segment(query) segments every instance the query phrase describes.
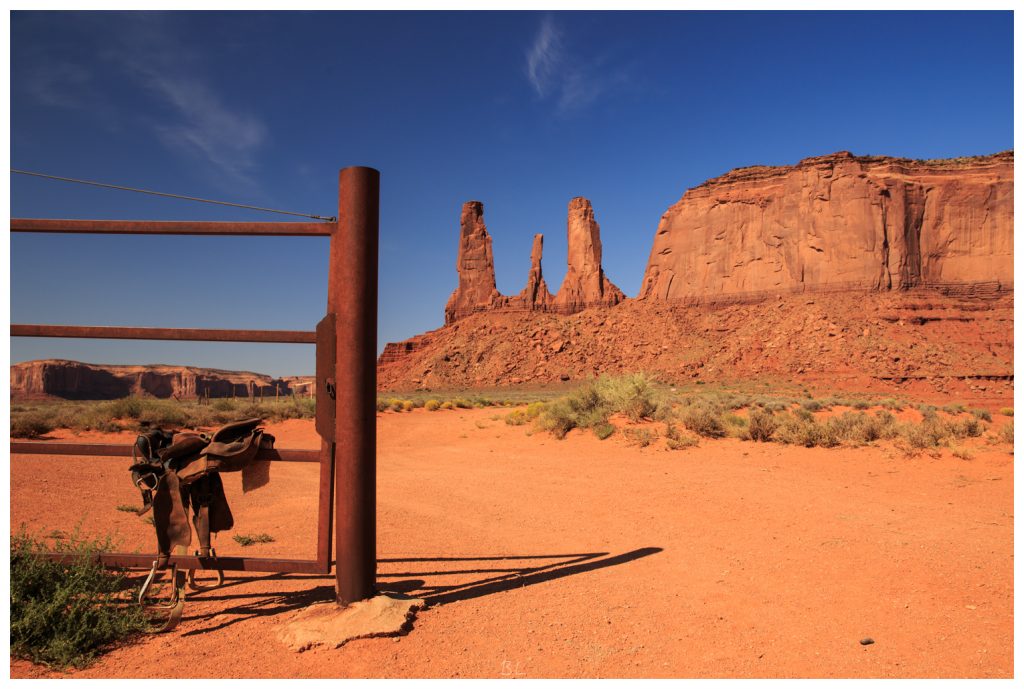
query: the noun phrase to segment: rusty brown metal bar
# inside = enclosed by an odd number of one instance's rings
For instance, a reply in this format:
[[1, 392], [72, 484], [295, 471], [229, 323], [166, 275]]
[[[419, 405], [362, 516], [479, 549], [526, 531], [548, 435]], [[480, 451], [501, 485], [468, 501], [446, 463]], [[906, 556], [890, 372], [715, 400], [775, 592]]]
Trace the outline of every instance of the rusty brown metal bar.
[[330, 574], [332, 561], [332, 544], [335, 490], [334, 481], [334, 445], [325, 439], [321, 439], [318, 509], [317, 551], [317, 561], [321, 566], [321, 571], [325, 574]]
[[312, 331], [257, 330], [243, 330], [176, 328], [52, 325], [44, 324], [12, 324], [10, 335], [17, 337], [51, 337], [74, 338], [164, 340], [275, 343], [316, 344], [316, 334]]
[[183, 235], [310, 236], [331, 236], [337, 223], [329, 222], [240, 222], [87, 220], [20, 218], [12, 218], [10, 225], [11, 232], [36, 233], [58, 233]]
[[338, 230], [331, 239], [328, 292], [328, 312], [336, 314], [336, 367], [335, 480], [336, 598], [342, 606], [371, 597], [376, 593], [376, 355], [380, 172], [367, 167], [348, 167], [339, 172]]
[[[132, 457], [132, 444], [76, 443], [29, 441], [10, 441], [10, 454], [74, 456], [91, 457]], [[321, 461], [321, 453], [316, 450], [292, 449], [274, 449], [259, 449], [255, 459], [261, 461], [306, 462], [317, 463]]]
[[[320, 574], [324, 573], [318, 562], [314, 560], [220, 556], [216, 558], [202, 558], [195, 556], [171, 556], [169, 564], [177, 564], [181, 567], [193, 569], [218, 569], [230, 571], [271, 572]], [[158, 557], [157, 555], [130, 553], [99, 553], [98, 558], [105, 566], [115, 567], [149, 569]], [[40, 553], [41, 556], [51, 560], [67, 561], [74, 557], [74, 553]]]

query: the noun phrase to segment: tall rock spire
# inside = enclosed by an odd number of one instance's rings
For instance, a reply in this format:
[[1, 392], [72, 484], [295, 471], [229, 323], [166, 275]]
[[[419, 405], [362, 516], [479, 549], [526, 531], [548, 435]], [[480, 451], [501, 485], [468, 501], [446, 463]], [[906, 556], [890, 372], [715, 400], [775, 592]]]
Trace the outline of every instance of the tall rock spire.
[[567, 227], [568, 241], [567, 272], [560, 289], [553, 301], [554, 309], [561, 312], [574, 313], [591, 306], [612, 306], [624, 300], [626, 296], [603, 274], [600, 228], [594, 217], [594, 213], [590, 200], [577, 196], [569, 202]]
[[469, 201], [463, 204], [460, 222], [460, 243], [456, 267], [459, 277], [459, 284], [449, 299], [445, 311], [445, 323], [449, 324], [473, 311], [499, 306], [505, 300], [497, 290], [496, 285], [491, 238], [487, 231], [483, 218], [483, 204], [478, 201]]
[[526, 286], [518, 297], [520, 304], [529, 308], [543, 310], [549, 305], [553, 298], [542, 275], [543, 234], [534, 234], [531, 256], [531, 266]]

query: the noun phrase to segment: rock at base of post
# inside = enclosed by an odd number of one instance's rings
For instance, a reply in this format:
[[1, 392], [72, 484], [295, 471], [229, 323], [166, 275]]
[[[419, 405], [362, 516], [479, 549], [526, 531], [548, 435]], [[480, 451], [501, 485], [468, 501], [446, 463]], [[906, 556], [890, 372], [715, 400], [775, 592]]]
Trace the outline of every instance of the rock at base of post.
[[289, 649], [300, 652], [319, 645], [327, 645], [335, 649], [354, 639], [399, 635], [408, 631], [411, 627], [416, 611], [424, 607], [424, 600], [388, 593], [342, 607], [333, 602], [317, 603], [301, 610], [278, 628], [277, 636]]

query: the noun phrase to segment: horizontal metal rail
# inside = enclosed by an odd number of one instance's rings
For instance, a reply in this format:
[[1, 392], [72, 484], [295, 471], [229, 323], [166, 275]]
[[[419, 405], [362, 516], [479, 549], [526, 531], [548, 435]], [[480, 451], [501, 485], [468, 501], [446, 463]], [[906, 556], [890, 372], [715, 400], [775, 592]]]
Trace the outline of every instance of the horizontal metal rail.
[[[11, 441], [10, 446], [10, 454], [75, 456], [90, 457], [132, 457], [132, 444], [82, 443], [69, 443], [42, 441]], [[261, 461], [305, 462], [320, 463], [320, 450], [274, 449], [260, 449], [254, 459]]]
[[108, 234], [200, 235], [331, 236], [338, 224], [333, 222], [237, 222], [94, 220], [41, 219], [12, 218], [10, 225], [11, 232], [35, 233]]
[[[204, 557], [171, 555], [169, 562], [183, 568], [209, 570], [294, 573], [330, 574], [330, 563], [323, 563], [316, 560], [307, 560], [272, 558], [257, 558], [232, 556]], [[159, 557], [155, 554], [121, 553], [99, 553], [99, 559], [105, 566], [138, 569], [149, 569]], [[76, 555], [67, 553], [41, 553], [46, 559], [64, 562], [71, 561]]]
[[86, 326], [31, 324], [12, 324], [10, 334], [14, 337], [52, 337], [75, 338], [160, 340], [280, 343], [316, 344], [316, 331], [254, 330], [131, 327], [107, 326]]

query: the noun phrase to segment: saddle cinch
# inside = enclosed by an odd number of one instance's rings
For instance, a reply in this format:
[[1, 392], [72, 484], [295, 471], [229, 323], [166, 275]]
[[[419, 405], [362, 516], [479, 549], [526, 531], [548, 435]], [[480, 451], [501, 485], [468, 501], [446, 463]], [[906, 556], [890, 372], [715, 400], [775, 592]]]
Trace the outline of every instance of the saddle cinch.
[[[154, 430], [139, 435], [133, 449], [132, 480], [142, 493], [143, 506], [138, 512], [139, 516], [151, 510], [158, 543], [158, 559], [154, 562], [138, 596], [139, 603], [147, 606], [147, 594], [157, 578], [157, 573], [167, 569], [171, 555], [186, 555], [192, 540], [192, 529], [189, 523], [189, 511], [199, 544], [195, 556], [216, 559], [216, 552], [211, 546], [211, 534], [231, 529], [234, 523], [219, 473], [240, 471], [250, 466], [260, 448], [273, 448], [274, 438], [261, 429], [262, 419], [253, 418], [229, 423], [210, 436], [203, 433]], [[168, 602], [148, 606], [169, 611], [167, 620], [152, 629], [158, 632], [173, 629], [180, 620], [185, 600], [185, 585], [194, 590], [204, 590], [222, 585], [224, 579], [222, 570], [214, 568], [217, 574], [216, 583], [209, 587], [196, 582], [194, 569], [188, 570], [187, 576], [173, 564], [170, 578], [173, 588]]]

